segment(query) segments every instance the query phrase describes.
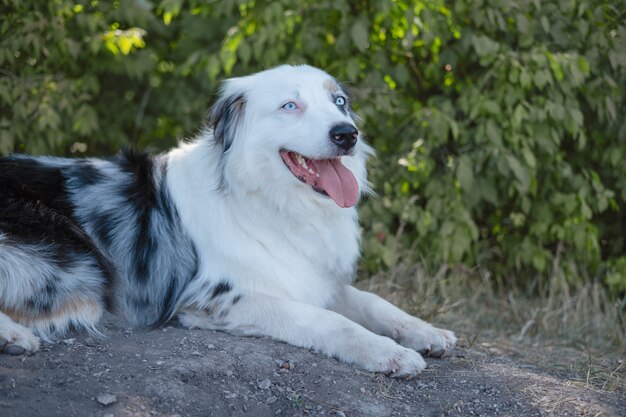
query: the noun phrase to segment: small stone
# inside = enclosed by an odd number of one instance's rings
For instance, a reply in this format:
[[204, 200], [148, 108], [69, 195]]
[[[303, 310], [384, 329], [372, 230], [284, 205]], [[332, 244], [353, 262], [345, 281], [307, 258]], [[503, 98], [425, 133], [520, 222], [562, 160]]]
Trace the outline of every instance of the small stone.
[[258, 383], [257, 385], [260, 389], [264, 390], [269, 389], [269, 388], [271, 385], [271, 381], [268, 379], [264, 379], [264, 380]]
[[62, 344], [63, 343], [67, 345], [73, 345], [75, 342], [75, 338], [70, 338], [62, 340]]
[[100, 394], [96, 399], [98, 403], [104, 406], [108, 406], [118, 401], [117, 400], [116, 396], [108, 393], [104, 394]]
[[269, 404], [273, 404], [277, 402], [278, 398], [276, 396], [272, 396], [268, 398], [265, 403], [269, 405]]

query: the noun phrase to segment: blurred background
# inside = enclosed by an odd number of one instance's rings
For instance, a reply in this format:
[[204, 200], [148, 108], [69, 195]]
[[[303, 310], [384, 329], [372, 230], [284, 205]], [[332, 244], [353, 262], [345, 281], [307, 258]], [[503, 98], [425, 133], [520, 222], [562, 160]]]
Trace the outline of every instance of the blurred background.
[[361, 125], [378, 155], [370, 164], [370, 178], [377, 195], [362, 202], [363, 254], [358, 285], [381, 293], [412, 312], [455, 328], [470, 346], [483, 335], [516, 343], [549, 343], [624, 353], [626, 340], [626, 2], [598, 0], [463, 0], [449, 1], [321, 0], [238, 1], [60, 0], [3, 0], [0, 9], [0, 154], [19, 152], [73, 156], [112, 155], [125, 146], [162, 152], [200, 130], [221, 80], [287, 63], [306, 63], [320, 67], [351, 87]]

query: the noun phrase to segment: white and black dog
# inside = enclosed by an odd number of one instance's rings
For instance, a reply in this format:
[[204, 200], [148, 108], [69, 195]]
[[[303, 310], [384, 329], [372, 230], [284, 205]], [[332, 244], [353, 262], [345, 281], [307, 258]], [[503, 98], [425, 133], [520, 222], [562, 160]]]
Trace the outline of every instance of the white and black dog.
[[282, 66], [252, 75], [226, 81], [209, 117], [208, 128], [195, 139], [159, 156], [128, 152], [111, 159], [70, 159], [16, 155], [0, 159], [0, 350], [14, 354], [38, 350], [40, 337], [46, 339], [63, 334], [70, 326], [94, 332], [104, 310], [110, 308], [137, 325], [159, 325], [175, 317], [186, 327], [221, 330], [240, 335], [269, 336], [296, 346], [307, 347], [368, 370], [403, 376], [417, 375], [426, 365], [419, 352], [438, 357], [455, 345], [455, 336], [407, 314], [377, 296], [351, 287], [359, 252], [359, 230], [356, 205], [361, 193], [367, 190], [365, 163], [371, 150], [357, 131], [347, 92], [327, 73], [309, 66]]

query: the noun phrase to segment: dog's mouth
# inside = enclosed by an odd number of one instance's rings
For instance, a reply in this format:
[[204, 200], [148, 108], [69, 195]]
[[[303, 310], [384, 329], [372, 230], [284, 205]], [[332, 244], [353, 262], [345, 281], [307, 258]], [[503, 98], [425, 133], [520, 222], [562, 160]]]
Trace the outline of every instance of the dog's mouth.
[[357, 202], [359, 193], [358, 183], [352, 172], [341, 163], [341, 157], [326, 159], [312, 159], [295, 152], [281, 149], [280, 154], [283, 160], [286, 165], [296, 178], [309, 185], [316, 191], [333, 199], [337, 205], [343, 208], [353, 207]]

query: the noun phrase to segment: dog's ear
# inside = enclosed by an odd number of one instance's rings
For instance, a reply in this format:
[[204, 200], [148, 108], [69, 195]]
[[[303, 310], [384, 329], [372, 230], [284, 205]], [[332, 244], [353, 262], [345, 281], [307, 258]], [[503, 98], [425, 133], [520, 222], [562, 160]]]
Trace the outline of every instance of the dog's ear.
[[208, 124], [213, 130], [214, 138], [216, 142], [222, 146], [224, 152], [228, 151], [231, 146], [236, 133], [236, 130], [243, 118], [246, 105], [246, 96], [241, 92], [233, 92], [228, 83], [226, 83], [221, 90], [221, 94], [218, 100], [213, 106], [209, 115]]

